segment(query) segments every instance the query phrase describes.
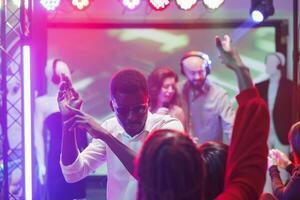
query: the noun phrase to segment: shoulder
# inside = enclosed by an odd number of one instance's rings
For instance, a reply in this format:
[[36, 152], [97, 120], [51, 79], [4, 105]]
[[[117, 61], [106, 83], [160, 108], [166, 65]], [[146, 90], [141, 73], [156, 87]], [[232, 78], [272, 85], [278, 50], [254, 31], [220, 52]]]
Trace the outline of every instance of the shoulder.
[[172, 129], [180, 131], [184, 131], [184, 129], [182, 123], [176, 118], [169, 115], [151, 114], [151, 112], [148, 116], [147, 125], [148, 127], [146, 128], [150, 130], [157, 129]]
[[225, 89], [218, 85], [212, 82], [210, 82], [208, 83], [209, 91], [213, 92], [217, 92], [219, 94], [227, 94], [227, 91]]

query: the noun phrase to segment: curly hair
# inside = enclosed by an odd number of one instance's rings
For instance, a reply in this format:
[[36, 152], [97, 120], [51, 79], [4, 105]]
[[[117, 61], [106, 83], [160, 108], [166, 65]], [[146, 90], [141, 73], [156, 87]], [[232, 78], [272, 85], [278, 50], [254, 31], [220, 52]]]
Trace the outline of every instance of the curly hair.
[[294, 159], [297, 164], [300, 164], [300, 121], [296, 123], [291, 127], [291, 128], [289, 132], [288, 139], [289, 137], [289, 142], [292, 147], [293, 153], [292, 151]]
[[122, 70], [113, 75], [110, 84], [110, 88], [111, 94], [114, 98], [115, 97], [117, 93], [123, 93], [132, 94], [139, 93], [143, 94], [144, 97], [148, 98], [148, 92], [147, 81], [143, 73], [135, 69], [130, 68], [126, 68]]
[[[154, 108], [155, 110], [157, 106], [158, 96], [159, 94], [164, 81], [167, 78], [175, 78], [176, 83], [178, 80], [178, 76], [171, 68], [167, 67], [158, 67], [157, 69], [156, 67], [148, 77], [149, 99], [150, 107], [150, 111], [154, 111]], [[176, 92], [173, 98], [170, 103], [170, 105], [173, 105], [178, 103], [177, 100], [177, 89]]]
[[136, 166], [138, 181], [138, 200], [201, 200], [203, 195], [203, 180], [205, 176], [200, 156], [196, 146], [187, 134], [173, 130], [166, 129], [162, 129], [153, 132], [148, 136], [136, 161]]
[[228, 151], [228, 145], [222, 143], [216, 142], [207, 142], [203, 144], [198, 148], [198, 149], [204, 164], [206, 171], [207, 176], [206, 176], [204, 184], [205, 190], [205, 199], [208, 200], [212, 200], [216, 198], [224, 189], [224, 185], [225, 173], [226, 163]]

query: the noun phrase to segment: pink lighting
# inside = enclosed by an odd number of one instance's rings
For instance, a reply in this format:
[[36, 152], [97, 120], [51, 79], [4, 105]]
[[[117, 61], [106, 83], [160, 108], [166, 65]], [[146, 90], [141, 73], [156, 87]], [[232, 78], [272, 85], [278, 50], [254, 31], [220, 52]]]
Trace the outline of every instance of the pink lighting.
[[40, 0], [40, 2], [43, 6], [44, 7], [49, 11], [53, 11], [59, 6], [60, 2], [60, 0]]
[[149, 0], [149, 2], [151, 6], [152, 7], [156, 10], [162, 10], [166, 8], [170, 3], [170, 0]]
[[79, 10], [82, 10], [89, 6], [90, 2], [89, 0], [72, 0], [72, 5]]
[[140, 3], [140, 0], [123, 0], [122, 2], [124, 6], [125, 6], [130, 9], [135, 9], [139, 4], [140, 6], [141, 1]]

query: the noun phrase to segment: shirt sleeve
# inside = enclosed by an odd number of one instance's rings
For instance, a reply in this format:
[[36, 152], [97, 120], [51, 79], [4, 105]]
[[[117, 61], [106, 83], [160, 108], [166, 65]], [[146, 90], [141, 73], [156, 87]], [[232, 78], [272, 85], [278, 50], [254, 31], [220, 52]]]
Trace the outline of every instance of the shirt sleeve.
[[226, 136], [225, 142], [227, 139], [229, 144], [230, 143], [232, 135], [232, 132], [235, 115], [235, 111], [234, 110], [231, 102], [229, 98], [227, 93], [224, 93], [220, 98], [219, 109], [220, 117], [223, 131], [225, 138]]
[[257, 200], [263, 189], [265, 181], [265, 177], [267, 166], [267, 157], [268, 153], [267, 140], [269, 128], [269, 116], [266, 104], [264, 102], [258, 95], [256, 88], [251, 88], [241, 92], [237, 97], [238, 105], [239, 105], [235, 119], [231, 144], [228, 153], [226, 169], [224, 192], [215, 199], [220, 200]]
[[272, 166], [269, 170], [270, 175], [271, 177], [273, 193], [279, 200], [283, 200], [288, 199], [295, 200], [299, 198], [300, 194], [299, 185], [300, 187], [300, 167], [296, 168], [290, 180], [286, 186], [283, 185], [280, 175], [280, 173], [276, 166]]
[[[94, 171], [101, 165], [106, 161], [106, 144], [102, 141], [98, 139], [93, 139], [91, 143], [81, 152], [80, 153], [78, 149], [78, 156], [75, 161], [71, 164], [66, 166], [60, 161], [61, 168], [66, 181], [71, 183], [76, 182], [84, 178]], [[106, 128], [106, 124], [105, 121], [102, 125], [103, 128]]]

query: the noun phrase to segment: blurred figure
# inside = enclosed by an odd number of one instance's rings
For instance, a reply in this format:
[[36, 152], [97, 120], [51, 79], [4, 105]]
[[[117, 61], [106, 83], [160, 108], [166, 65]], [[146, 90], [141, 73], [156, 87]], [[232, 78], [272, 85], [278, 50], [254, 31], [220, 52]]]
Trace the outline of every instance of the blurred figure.
[[[265, 101], [268, 106], [269, 111], [271, 119], [270, 124], [270, 133], [268, 139], [268, 143], [269, 149], [278, 149], [284, 153], [288, 155], [290, 152], [288, 141], [288, 133], [290, 128], [296, 121], [300, 120], [300, 112], [295, 113], [294, 103], [296, 102], [299, 108], [300, 102], [294, 101], [296, 91], [300, 100], [300, 88], [292, 81], [283, 76], [283, 73], [286, 67], [286, 61], [285, 57], [282, 53], [278, 52], [274, 52], [267, 55], [265, 61], [266, 72], [270, 78], [262, 82], [255, 84], [261, 96]], [[264, 191], [267, 192], [272, 193], [271, 182], [269, 175], [267, 175], [267, 179]], [[282, 178], [284, 182], [289, 178], [289, 174], [284, 170], [280, 169]]]
[[213, 141], [229, 143], [230, 141], [235, 113], [233, 109], [227, 93], [224, 89], [210, 82], [207, 77], [209, 76], [211, 69], [211, 61], [208, 56], [208, 55], [199, 51], [192, 51], [186, 53], [180, 60], [182, 74], [187, 78], [180, 90], [182, 101], [182, 107], [185, 113], [186, 119], [186, 126], [189, 133], [198, 138], [200, 143], [203, 143], [207, 141]]
[[214, 200], [217, 196], [223, 192], [224, 188], [225, 173], [226, 163], [228, 151], [228, 145], [222, 143], [212, 142], [207, 142], [198, 147], [198, 150], [203, 161], [206, 171], [206, 177], [204, 182], [205, 192], [204, 191], [205, 200]]
[[189, 136], [183, 133], [172, 130], [158, 130], [149, 135], [142, 148], [138, 161], [138, 175], [139, 179], [138, 200], [199, 200], [203, 199], [203, 182], [205, 175], [203, 169], [201, 158], [194, 143]]
[[158, 67], [152, 71], [152, 72], [148, 77], [149, 99], [150, 107], [150, 111], [153, 113], [163, 114], [167, 114], [180, 120], [185, 125], [185, 116], [183, 111], [181, 107], [179, 107], [177, 90], [176, 85], [178, 81], [178, 76], [173, 70], [168, 67]]
[[[34, 126], [35, 143], [38, 166], [38, 170], [39, 180], [42, 185], [46, 184], [46, 199], [52, 200], [65, 199], [63, 200], [83, 199], [86, 197], [85, 186], [85, 180], [71, 184], [65, 181], [59, 164], [61, 148], [63, 123], [57, 102], [57, 97], [59, 89], [59, 85], [62, 80], [62, 74], [70, 78], [71, 78], [71, 73], [67, 64], [59, 59], [49, 59], [45, 68], [45, 73], [47, 80], [47, 90], [45, 95], [37, 97], [35, 101]], [[87, 139], [85, 134], [82, 133], [77, 135], [77, 142], [81, 149], [87, 145]]]
[[[292, 150], [293, 160], [294, 160], [294, 164], [290, 161], [287, 155], [277, 149], [270, 150], [269, 157], [269, 172], [271, 177], [272, 183], [272, 187], [274, 195], [280, 200], [298, 200], [300, 197], [300, 122], [298, 122], [292, 126], [289, 132], [289, 143]], [[284, 169], [290, 173], [291, 177], [290, 181], [286, 185], [282, 183], [279, 170], [278, 172], [278, 167]]]

